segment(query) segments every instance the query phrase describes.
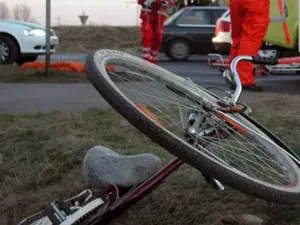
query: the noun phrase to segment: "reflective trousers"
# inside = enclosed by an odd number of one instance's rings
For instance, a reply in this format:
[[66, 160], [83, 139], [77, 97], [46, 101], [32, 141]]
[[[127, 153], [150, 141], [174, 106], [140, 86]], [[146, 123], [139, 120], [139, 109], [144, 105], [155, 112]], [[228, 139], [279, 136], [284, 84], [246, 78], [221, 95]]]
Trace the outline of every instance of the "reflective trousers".
[[153, 22], [149, 22], [149, 20], [143, 20], [141, 25], [141, 29], [142, 53], [142, 57], [143, 59], [153, 63], [156, 64], [158, 63], [158, 58], [159, 52], [163, 38], [163, 29], [164, 29], [163, 25], [164, 24], [159, 21], [154, 20]]

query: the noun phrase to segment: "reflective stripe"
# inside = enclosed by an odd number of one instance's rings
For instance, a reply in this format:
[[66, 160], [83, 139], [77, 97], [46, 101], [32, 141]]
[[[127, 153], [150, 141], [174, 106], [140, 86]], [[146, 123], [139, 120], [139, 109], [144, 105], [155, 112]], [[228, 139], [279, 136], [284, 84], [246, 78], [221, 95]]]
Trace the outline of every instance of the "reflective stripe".
[[167, 16], [167, 13], [163, 11], [158, 11], [158, 14], [162, 15]]
[[158, 51], [152, 51], [151, 54], [152, 56], [156, 56], [157, 57], [159, 53]]
[[144, 47], [143, 46], [142, 51], [151, 51], [151, 48], [149, 47]]
[[[289, 46], [291, 42], [291, 37], [289, 31], [288, 26], [286, 21], [284, 21], [283, 24], [283, 29], [286, 41], [286, 42]], [[282, 0], [278, 0], [278, 5], [281, 17], [282, 16], [284, 16], [284, 6]]]
[[142, 58], [150, 58], [152, 56], [148, 53], [144, 53], [143, 55], [142, 53]]
[[158, 55], [153, 55], [152, 53], [152, 60], [157, 61], [158, 59]]
[[142, 11], [147, 12], [151, 12], [151, 9], [143, 8]]

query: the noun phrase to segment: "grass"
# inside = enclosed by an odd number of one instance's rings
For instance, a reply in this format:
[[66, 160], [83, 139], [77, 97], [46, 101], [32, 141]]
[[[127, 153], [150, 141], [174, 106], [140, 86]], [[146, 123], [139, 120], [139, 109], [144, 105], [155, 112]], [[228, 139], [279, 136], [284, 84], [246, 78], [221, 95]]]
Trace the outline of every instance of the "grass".
[[[47, 113], [28, 114], [20, 116], [4, 114], [0, 115], [0, 220], [3, 225], [15, 224], [27, 215], [38, 211], [55, 199], [69, 196], [85, 187], [81, 173], [81, 164], [86, 151], [94, 145], [103, 145], [111, 148], [122, 154], [134, 154], [144, 152], [151, 152], [158, 156], [165, 162], [171, 158], [169, 154], [138, 131], [113, 110], [101, 111], [97, 109], [91, 109], [84, 112], [76, 113], [63, 112], [58, 110]], [[184, 224], [223, 225], [246, 225], [238, 220], [238, 215], [245, 213], [257, 215], [269, 221], [268, 225], [300, 225], [299, 207], [272, 204], [250, 197], [232, 189], [228, 188], [223, 192], [217, 192], [208, 187], [200, 173], [187, 165], [184, 165], [153, 192], [111, 223], [116, 225], [137, 224], [143, 224], [180, 225]], [[300, 115], [300, 98], [296, 96], [280, 96], [250, 103], [254, 110], [253, 117], [269, 128], [293, 148], [300, 153], [299, 133]]]
[[127, 52], [133, 53], [137, 52], [140, 46], [140, 28], [136, 26], [131, 27], [105, 26], [87, 26], [83, 27], [79, 26], [60, 26], [58, 27], [53, 27], [59, 38], [59, 43], [57, 47], [57, 52], [87, 52], [96, 50], [102, 48], [122, 49]]
[[44, 71], [40, 70], [30, 69], [21, 69], [17, 66], [13, 65], [0, 65], [0, 82], [16, 82], [31, 83], [36, 82], [59, 83], [76, 83], [87, 82], [88, 78], [86, 74], [85, 73], [77, 72], [65, 72], [57, 70], [52, 70], [50, 71], [50, 75], [51, 76], [47, 77], [44, 75]]

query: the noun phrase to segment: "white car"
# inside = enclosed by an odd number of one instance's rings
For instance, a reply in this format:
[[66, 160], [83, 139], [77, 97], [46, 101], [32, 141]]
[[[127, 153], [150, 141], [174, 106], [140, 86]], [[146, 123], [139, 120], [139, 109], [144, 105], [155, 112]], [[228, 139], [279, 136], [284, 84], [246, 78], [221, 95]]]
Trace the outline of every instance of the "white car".
[[[23, 22], [24, 21], [6, 20], [0, 20], [0, 64], [11, 64], [15, 62], [21, 64], [28, 62], [35, 61], [39, 55], [44, 55], [46, 51], [46, 28], [38, 24]], [[51, 53], [54, 53], [59, 40], [54, 31], [52, 29], [51, 32], [50, 42], [51, 48]]]
[[215, 32], [215, 37], [212, 38], [212, 42], [214, 46], [214, 47], [219, 53], [224, 54], [229, 54], [232, 42], [231, 35], [231, 28], [230, 15], [230, 11], [229, 9], [216, 21]]

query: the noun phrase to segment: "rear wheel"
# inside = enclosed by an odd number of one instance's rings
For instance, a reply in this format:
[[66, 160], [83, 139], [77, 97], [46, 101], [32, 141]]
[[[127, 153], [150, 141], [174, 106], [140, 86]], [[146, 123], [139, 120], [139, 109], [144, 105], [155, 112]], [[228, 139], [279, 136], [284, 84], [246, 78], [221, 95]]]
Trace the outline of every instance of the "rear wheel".
[[[162, 68], [125, 53], [112, 50], [101, 50], [87, 56], [86, 70], [91, 82], [98, 92], [127, 120], [155, 142], [171, 153], [202, 172], [215, 178], [240, 191], [256, 197], [275, 202], [284, 203], [300, 203], [300, 172], [296, 164], [287, 153], [288, 148], [274, 136], [264, 130], [252, 119], [242, 114], [226, 114], [209, 106], [217, 106], [220, 99], [217, 96], [189, 80], [178, 76]], [[151, 116], [139, 107], [140, 104], [146, 105], [151, 112]], [[107, 65], [114, 65], [114, 70], [108, 69]]]
[[185, 40], [181, 39], [174, 39], [167, 44], [167, 51], [166, 55], [172, 59], [172, 60], [181, 61], [188, 59], [188, 58], [190, 55], [191, 51], [191, 47], [189, 42]]

